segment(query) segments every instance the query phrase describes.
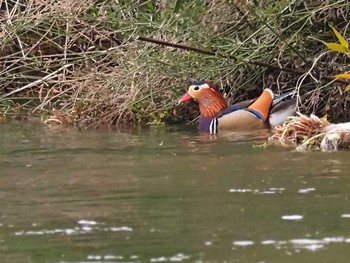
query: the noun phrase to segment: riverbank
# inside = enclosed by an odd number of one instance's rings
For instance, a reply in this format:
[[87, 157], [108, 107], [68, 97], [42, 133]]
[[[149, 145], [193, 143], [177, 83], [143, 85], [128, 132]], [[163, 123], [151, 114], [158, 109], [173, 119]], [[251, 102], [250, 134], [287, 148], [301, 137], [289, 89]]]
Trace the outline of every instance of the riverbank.
[[[255, 3], [240, 0], [232, 1], [150, 1], [78, 1], [74, 0], [33, 2], [7, 0], [2, 2], [1, 8], [0, 83], [0, 113], [8, 117], [32, 115], [40, 116], [43, 121], [49, 120], [59, 123], [89, 127], [163, 123], [193, 120], [197, 114], [196, 106], [177, 107], [177, 101], [192, 80], [206, 79], [216, 83], [232, 102], [254, 97], [260, 94], [262, 87], [270, 87], [276, 92], [289, 88], [296, 87], [301, 95], [312, 90], [313, 94], [300, 110], [305, 114], [314, 113], [319, 116], [327, 115], [332, 122], [350, 120], [347, 92], [343, 92], [347, 84], [331, 82], [329, 77], [349, 70], [349, 59], [344, 55], [328, 51], [318, 39], [328, 42], [337, 42], [328, 24], [332, 24], [346, 36], [350, 12], [347, 1], [341, 1], [331, 4], [326, 1], [262, 1]], [[196, 48], [207, 52], [202, 53], [151, 43], [145, 39], [149, 38]]]

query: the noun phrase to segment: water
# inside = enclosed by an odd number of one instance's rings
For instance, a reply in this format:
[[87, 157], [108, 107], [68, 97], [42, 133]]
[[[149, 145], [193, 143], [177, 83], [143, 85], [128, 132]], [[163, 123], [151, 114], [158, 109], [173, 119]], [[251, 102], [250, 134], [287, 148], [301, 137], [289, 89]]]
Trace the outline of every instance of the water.
[[348, 262], [350, 257], [350, 163], [349, 152], [326, 153], [316, 152], [299, 153], [292, 149], [273, 146], [263, 147], [267, 134], [231, 134], [215, 139], [197, 135], [193, 127], [161, 127], [125, 133], [106, 131], [81, 131], [71, 128], [50, 128], [32, 122], [0, 124], [1, 143], [0, 154], [0, 262], [241, 262]]

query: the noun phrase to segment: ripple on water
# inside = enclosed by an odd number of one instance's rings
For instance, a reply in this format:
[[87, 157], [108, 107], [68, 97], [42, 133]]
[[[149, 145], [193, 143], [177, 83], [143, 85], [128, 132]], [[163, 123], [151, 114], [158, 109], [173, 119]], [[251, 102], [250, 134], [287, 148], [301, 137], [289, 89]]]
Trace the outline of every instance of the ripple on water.
[[265, 240], [260, 243], [263, 245], [267, 245], [276, 244], [276, 241], [274, 240]]
[[79, 226], [73, 227], [75, 228], [55, 229], [51, 229], [29, 230], [24, 231], [26, 230], [17, 231], [14, 233], [16, 236], [35, 235], [44, 235], [63, 234], [67, 235], [82, 234], [87, 234], [89, 233], [102, 231], [107, 232], [129, 232], [133, 231], [133, 228], [126, 226], [122, 226], [116, 227], [118, 226], [106, 227], [102, 227], [100, 226], [105, 224], [100, 223], [100, 224], [95, 221], [81, 220], [78, 221]]
[[157, 258], [152, 258], [151, 257], [150, 262], [180, 262], [182, 261], [190, 258], [189, 256], [182, 253], [179, 253], [175, 255], [167, 258], [167, 257], [162, 256]]
[[[270, 187], [272, 188], [264, 189], [258, 189], [240, 188], [235, 188], [229, 189], [229, 192], [232, 193], [243, 193], [262, 194], [280, 194], [284, 192], [285, 190], [285, 188], [281, 187]], [[298, 193], [304, 194], [312, 192], [316, 190], [316, 189], [311, 187], [309, 188], [298, 189]]]
[[283, 220], [292, 221], [298, 221], [304, 218], [303, 217], [302, 215], [284, 215], [281, 217]]
[[[123, 255], [119, 255], [108, 254], [104, 255], [88, 255], [87, 258], [88, 262], [93, 263], [98, 263], [96, 262], [105, 263], [120, 262], [121, 259], [123, 261], [121, 262], [133, 263], [140, 262], [139, 259], [140, 257], [137, 255], [131, 255], [128, 257], [124, 257]], [[63, 263], [67, 263], [65, 262], [60, 262]]]
[[245, 189], [235, 188], [229, 189], [229, 192], [232, 193], [244, 193], [261, 194], [278, 194], [282, 193], [285, 189], [286, 188], [278, 187], [271, 187], [273, 188], [263, 189]]
[[308, 193], [312, 192], [316, 190], [315, 188], [306, 188], [302, 189], [300, 189], [299, 188], [298, 193]]
[[238, 246], [250, 246], [254, 244], [254, 242], [249, 240], [237, 240], [239, 241], [235, 241], [234, 240], [233, 245]]
[[342, 214], [341, 217], [344, 218], [350, 218], [350, 214]]
[[[313, 251], [317, 251], [326, 247], [327, 245], [337, 243], [345, 243], [350, 244], [350, 238], [340, 237], [326, 237], [321, 239], [305, 239], [305, 238], [285, 240], [264, 240], [260, 242], [260, 245], [269, 245], [274, 247], [277, 249], [289, 249], [292, 247], [296, 252], [302, 249]], [[233, 245], [237, 247], [248, 246], [254, 245], [253, 241], [246, 240], [242, 241], [242, 240], [233, 241]]]
[[326, 243], [322, 240], [310, 239], [293, 239], [289, 241], [295, 248], [303, 248], [311, 251], [315, 251], [320, 249], [323, 248]]
[[213, 245], [213, 242], [211, 241], [206, 241], [205, 244], [207, 246], [209, 246]]
[[103, 255], [105, 256], [99, 255], [88, 255], [87, 258], [89, 260], [103, 260], [101, 259], [106, 260], [120, 260], [124, 259], [124, 257], [120, 255]]
[[83, 220], [79, 220], [78, 223], [78, 224], [85, 225], [95, 225], [98, 223], [96, 221], [92, 220], [87, 220], [81, 219]]

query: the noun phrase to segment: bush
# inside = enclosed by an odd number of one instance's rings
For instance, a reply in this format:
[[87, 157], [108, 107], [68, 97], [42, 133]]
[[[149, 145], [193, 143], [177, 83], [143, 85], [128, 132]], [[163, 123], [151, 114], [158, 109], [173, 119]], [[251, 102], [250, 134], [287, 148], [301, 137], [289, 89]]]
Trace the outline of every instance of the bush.
[[[312, 90], [312, 99], [304, 105], [304, 113], [329, 114], [331, 119], [348, 119], [350, 115], [342, 83], [331, 82], [323, 77], [350, 70], [347, 57], [328, 52], [322, 43], [314, 40], [309, 36], [329, 42], [335, 41], [328, 23], [346, 31], [348, 25], [350, 8], [346, 0], [330, 4], [328, 0], [282, 1], [215, 0], [169, 1], [132, 0], [108, 1], [49, 0], [23, 1], [3, 0], [1, 5], [0, 82], [0, 93], [4, 96], [0, 101], [2, 111], [8, 114], [18, 112], [18, 109], [25, 109], [34, 114], [52, 114], [53, 109], [62, 113], [74, 123], [85, 126], [117, 125], [135, 123], [157, 123], [192, 119], [197, 113], [195, 107], [176, 107], [177, 99], [192, 80], [206, 79], [216, 83], [233, 102], [259, 95], [263, 86], [272, 88], [276, 92], [298, 86], [301, 94]], [[169, 42], [180, 43], [205, 50], [214, 51], [217, 55], [213, 56], [157, 45], [138, 40], [137, 36], [145, 36]], [[256, 61], [290, 69], [295, 72], [285, 72], [257, 65]], [[305, 72], [312, 69], [302, 80], [299, 71]]]

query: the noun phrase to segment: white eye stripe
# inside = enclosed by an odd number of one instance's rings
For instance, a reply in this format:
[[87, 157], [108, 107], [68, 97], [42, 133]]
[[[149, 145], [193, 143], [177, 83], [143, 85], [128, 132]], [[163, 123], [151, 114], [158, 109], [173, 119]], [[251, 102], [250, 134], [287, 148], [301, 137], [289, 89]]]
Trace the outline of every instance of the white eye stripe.
[[[200, 89], [209, 89], [210, 88], [208, 84], [206, 83], [199, 85], [192, 85], [191, 84], [190, 89], [198, 91]], [[194, 89], [197, 87], [199, 87], [199, 89]]]

